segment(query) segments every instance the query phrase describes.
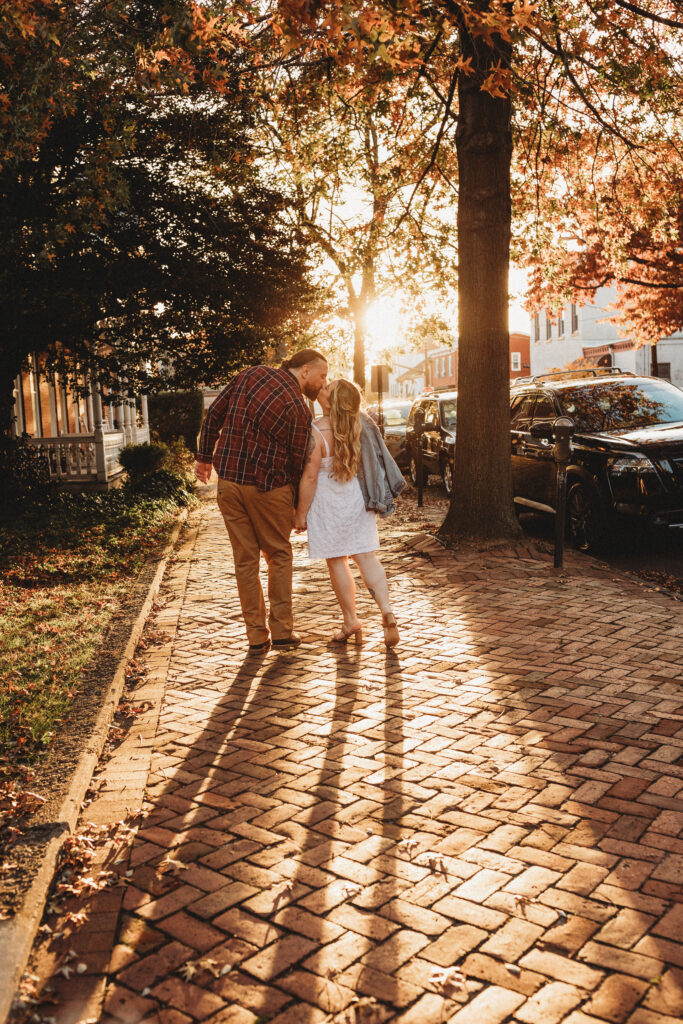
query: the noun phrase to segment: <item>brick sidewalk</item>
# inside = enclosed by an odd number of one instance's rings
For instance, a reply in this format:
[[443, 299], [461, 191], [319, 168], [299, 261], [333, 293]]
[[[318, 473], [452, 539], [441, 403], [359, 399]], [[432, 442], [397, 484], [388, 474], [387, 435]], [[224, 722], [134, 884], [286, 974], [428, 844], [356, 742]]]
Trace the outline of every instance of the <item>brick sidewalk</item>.
[[[328, 644], [339, 617], [323, 563], [307, 563], [302, 539], [296, 541], [295, 591], [297, 623], [306, 643], [295, 652], [247, 660], [227, 536], [212, 504], [196, 513], [166, 579], [167, 603], [155, 622], [169, 637], [146, 653], [151, 671], [134, 697], [149, 704], [101, 775], [102, 787], [84, 817], [104, 826], [141, 807], [145, 810], [132, 847], [103, 846], [97, 864], [120, 872], [124, 884], [97, 893], [86, 903], [87, 918], [67, 939], [80, 968], [71, 977], [55, 976], [57, 1007], [40, 1006], [37, 1019], [52, 1016], [58, 1023], [147, 1024], [316, 1024], [323, 1021], [412, 1024], [560, 1024], [676, 1024], [683, 1014], [683, 766], [682, 607], [573, 555], [567, 573], [557, 574], [546, 561], [476, 552], [455, 557], [427, 543], [410, 546], [409, 528], [384, 528], [383, 548], [403, 638], [395, 654], [385, 652], [377, 611], [366, 596], [359, 603], [368, 638], [361, 649]], [[57, 967], [60, 942], [46, 940], [36, 949], [36, 973]]]

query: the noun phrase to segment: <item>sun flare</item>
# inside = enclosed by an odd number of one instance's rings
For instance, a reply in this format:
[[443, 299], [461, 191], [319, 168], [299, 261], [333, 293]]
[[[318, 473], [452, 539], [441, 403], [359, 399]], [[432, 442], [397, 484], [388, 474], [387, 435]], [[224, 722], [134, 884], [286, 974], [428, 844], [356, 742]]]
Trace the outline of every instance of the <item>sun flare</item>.
[[394, 347], [402, 340], [403, 328], [398, 300], [387, 297], [382, 299], [375, 300], [368, 309], [366, 316], [367, 344], [367, 358], [369, 363], [376, 363], [384, 350]]

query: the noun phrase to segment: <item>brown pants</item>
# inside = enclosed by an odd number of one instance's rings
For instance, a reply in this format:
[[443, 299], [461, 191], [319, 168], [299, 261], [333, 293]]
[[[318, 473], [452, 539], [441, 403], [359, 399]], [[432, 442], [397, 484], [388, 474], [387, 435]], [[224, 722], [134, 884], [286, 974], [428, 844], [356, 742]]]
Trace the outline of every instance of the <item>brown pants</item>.
[[233, 551], [238, 591], [249, 643], [258, 644], [267, 640], [266, 609], [259, 575], [260, 553], [264, 554], [268, 568], [269, 625], [273, 639], [285, 639], [291, 635], [293, 627], [292, 600], [292, 550], [289, 538], [292, 528], [293, 506], [293, 491], [290, 484], [267, 492], [259, 492], [256, 487], [219, 479], [218, 483], [217, 500], [227, 528]]

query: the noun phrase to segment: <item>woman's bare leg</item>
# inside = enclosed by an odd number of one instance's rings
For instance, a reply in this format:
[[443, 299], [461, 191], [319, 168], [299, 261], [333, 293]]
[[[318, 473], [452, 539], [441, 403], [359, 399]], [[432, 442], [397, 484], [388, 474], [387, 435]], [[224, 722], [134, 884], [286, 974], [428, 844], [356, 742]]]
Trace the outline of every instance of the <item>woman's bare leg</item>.
[[356, 593], [355, 582], [349, 566], [347, 557], [339, 557], [326, 559], [333, 589], [343, 614], [344, 628], [353, 630], [358, 624], [355, 599]]
[[384, 568], [377, 555], [373, 552], [354, 554], [351, 556], [358, 567], [365, 584], [369, 592], [378, 605], [383, 614], [392, 612], [386, 575]]

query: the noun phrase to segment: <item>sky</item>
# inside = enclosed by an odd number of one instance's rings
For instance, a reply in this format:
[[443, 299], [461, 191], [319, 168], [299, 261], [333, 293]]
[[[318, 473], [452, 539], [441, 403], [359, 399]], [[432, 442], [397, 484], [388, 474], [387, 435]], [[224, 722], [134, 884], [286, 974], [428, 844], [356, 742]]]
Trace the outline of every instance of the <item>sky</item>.
[[[402, 327], [399, 302], [387, 297], [376, 301], [371, 308], [367, 320], [368, 336], [367, 343], [368, 363], [376, 363], [382, 351], [400, 346], [402, 338]], [[525, 291], [527, 278], [526, 271], [511, 266], [510, 275], [510, 289], [509, 324], [511, 332], [530, 333], [530, 319], [521, 302]], [[457, 311], [452, 311], [453, 333], [457, 336]], [[442, 315], [444, 310], [438, 310]]]

